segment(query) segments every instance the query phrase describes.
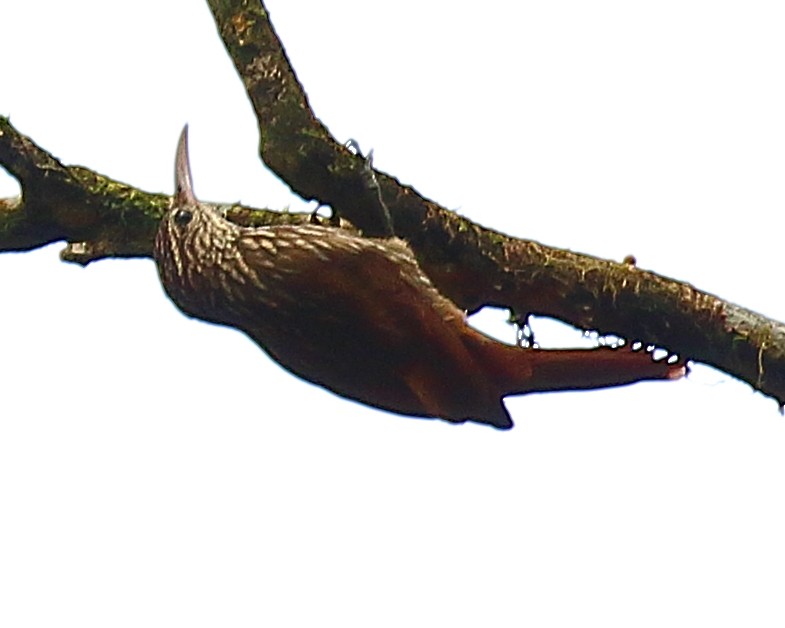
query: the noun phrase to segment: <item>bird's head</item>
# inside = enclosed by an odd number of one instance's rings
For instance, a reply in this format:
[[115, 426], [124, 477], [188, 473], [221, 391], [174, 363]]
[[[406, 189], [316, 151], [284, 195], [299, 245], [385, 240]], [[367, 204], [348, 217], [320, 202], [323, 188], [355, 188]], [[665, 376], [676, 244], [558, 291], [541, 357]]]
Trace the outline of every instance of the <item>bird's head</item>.
[[165, 286], [185, 273], [185, 259], [189, 258], [192, 268], [202, 267], [206, 263], [214, 263], [216, 255], [225, 248], [227, 241], [231, 240], [239, 228], [225, 218], [222, 206], [199, 201], [194, 195], [188, 148], [188, 125], [182, 129], [177, 148], [175, 163], [175, 189], [170, 208], [160, 222], [154, 245], [154, 257]]

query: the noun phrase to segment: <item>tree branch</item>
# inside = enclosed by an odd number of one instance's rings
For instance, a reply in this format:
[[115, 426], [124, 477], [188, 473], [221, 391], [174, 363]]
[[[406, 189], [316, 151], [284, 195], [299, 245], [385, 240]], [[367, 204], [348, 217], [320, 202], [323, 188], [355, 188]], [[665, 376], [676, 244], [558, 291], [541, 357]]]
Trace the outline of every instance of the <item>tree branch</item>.
[[[150, 193], [120, 182], [81, 166], [66, 166], [15, 128], [8, 118], [0, 116], [0, 164], [19, 181], [22, 191], [20, 198], [0, 199], [0, 251], [27, 251], [64, 239], [68, 244], [61, 254], [63, 260], [84, 265], [105, 258], [151, 257], [153, 241], [160, 219], [168, 208], [171, 196]], [[248, 225], [301, 223], [310, 220], [309, 216], [278, 212], [235, 204], [229, 207], [228, 215], [239, 224]]]
[[[482, 227], [442, 207], [387, 174], [375, 171], [385, 202], [391, 212], [395, 233], [410, 243], [424, 269], [441, 291], [463, 308], [472, 312], [487, 304], [510, 308], [521, 321], [530, 313], [551, 316], [581, 328], [661, 346], [739, 377], [783, 405], [785, 401], [785, 326], [677, 281], [635, 267], [515, 238]], [[261, 158], [301, 197], [327, 204], [369, 236], [384, 233], [367, 186], [364, 160], [335, 139], [315, 116], [261, 2], [248, 0], [208, 0], [223, 40], [250, 97], [259, 122]], [[0, 199], [0, 251], [29, 250], [61, 239], [68, 242], [62, 258], [84, 264], [105, 257], [150, 256], [156, 225], [169, 203], [168, 196], [147, 193], [82, 167], [64, 165], [19, 132], [4, 118], [0, 118], [0, 163], [21, 182], [22, 196], [18, 199]], [[228, 215], [241, 224], [273, 224], [301, 222], [310, 217], [234, 205]]]

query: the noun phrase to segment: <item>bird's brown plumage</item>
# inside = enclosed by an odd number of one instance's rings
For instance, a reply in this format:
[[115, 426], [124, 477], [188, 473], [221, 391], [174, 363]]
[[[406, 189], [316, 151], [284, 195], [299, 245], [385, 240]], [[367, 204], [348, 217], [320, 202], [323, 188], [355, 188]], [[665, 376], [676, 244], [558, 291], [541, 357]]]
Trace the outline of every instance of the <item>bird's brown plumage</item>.
[[419, 267], [407, 244], [396, 238], [365, 238], [341, 228], [317, 225], [242, 227], [228, 221], [219, 207], [198, 202], [193, 193], [187, 157], [187, 138], [185, 129], [178, 147], [175, 195], [172, 208], [162, 221], [155, 242], [154, 255], [165, 290], [180, 309], [191, 316], [241, 329], [287, 370], [345, 397], [404, 415], [442, 418], [454, 422], [471, 420], [509, 429], [513, 424], [501, 400], [506, 395], [537, 391], [608, 387], [648, 379], [673, 379], [684, 373], [683, 365], [654, 360], [643, 351], [603, 348], [588, 350], [543, 350], [506, 346], [469, 327], [462, 311], [437, 291]]

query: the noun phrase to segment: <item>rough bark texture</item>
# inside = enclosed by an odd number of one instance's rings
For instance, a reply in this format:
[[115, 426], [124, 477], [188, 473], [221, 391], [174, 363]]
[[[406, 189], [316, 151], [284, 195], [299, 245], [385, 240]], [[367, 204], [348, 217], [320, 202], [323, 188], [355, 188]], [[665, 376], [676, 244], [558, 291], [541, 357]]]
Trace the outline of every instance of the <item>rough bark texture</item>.
[[[618, 263], [510, 237], [482, 227], [432, 202], [391, 176], [377, 171], [376, 176], [393, 220], [395, 234], [409, 242], [420, 263], [440, 291], [469, 312], [486, 305], [509, 307], [522, 321], [530, 313], [552, 316], [581, 328], [658, 346], [726, 371], [785, 405], [785, 326], [678, 281], [647, 272], [627, 263]], [[260, 154], [264, 162], [300, 196], [327, 204], [369, 236], [385, 232], [363, 177], [364, 160], [335, 140], [313, 113], [261, 1], [208, 0], [220, 33], [255, 109], [260, 131]], [[20, 199], [0, 199], [0, 251], [28, 250], [64, 239], [63, 259], [83, 264], [106, 257], [150, 256], [157, 224], [169, 202], [168, 196], [147, 193], [82, 167], [64, 165], [18, 131], [4, 118], [0, 118], [0, 164], [19, 180], [23, 192]], [[309, 218], [292, 214], [234, 206], [228, 216], [241, 224], [298, 223]]]

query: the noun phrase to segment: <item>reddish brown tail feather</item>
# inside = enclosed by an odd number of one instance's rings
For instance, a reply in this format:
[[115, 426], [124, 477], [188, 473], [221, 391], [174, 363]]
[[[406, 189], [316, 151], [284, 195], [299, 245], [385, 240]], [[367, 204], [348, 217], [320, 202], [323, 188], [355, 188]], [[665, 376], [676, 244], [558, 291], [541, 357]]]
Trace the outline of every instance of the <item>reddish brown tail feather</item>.
[[619, 348], [601, 347], [591, 349], [559, 350], [525, 349], [510, 347], [501, 361], [497, 352], [495, 363], [502, 367], [497, 379], [502, 388], [502, 396], [543, 391], [592, 389], [619, 386], [647, 380], [669, 380], [681, 378], [687, 372], [683, 361], [671, 362], [665, 359], [654, 360], [651, 353], [644, 349], [633, 350], [629, 344]]
[[557, 350], [529, 349], [507, 346], [502, 350], [499, 344], [488, 345], [489, 355], [487, 362], [488, 373], [493, 377], [500, 397], [499, 402], [486, 404], [475, 420], [503, 429], [511, 428], [513, 423], [501, 399], [506, 396], [534, 392], [594, 389], [626, 385], [647, 380], [667, 380], [678, 379], [686, 374], [687, 369], [683, 361], [670, 362], [666, 359], [654, 360], [651, 353], [643, 349], [634, 351], [629, 344], [619, 348], [599, 347], [593, 349]]
[[474, 346], [476, 351], [479, 347], [481, 368], [476, 362], [467, 368], [478, 369], [470, 373], [465, 373], [467, 379], [463, 380], [459, 377], [445, 379], [442, 371], [434, 369], [428, 362], [413, 366], [406, 378], [410, 389], [418, 399], [419, 410], [411, 413], [428, 416], [437, 416], [450, 421], [461, 422], [468, 420], [489, 424], [500, 429], [509, 429], [514, 425], [502, 399], [507, 396], [535, 392], [592, 389], [619, 386], [646, 380], [679, 379], [687, 370], [682, 362], [669, 363], [666, 359], [654, 361], [651, 354], [644, 350], [634, 351], [628, 346], [615, 349], [609, 347], [581, 350], [552, 350], [530, 349], [508, 346], [485, 338]]

